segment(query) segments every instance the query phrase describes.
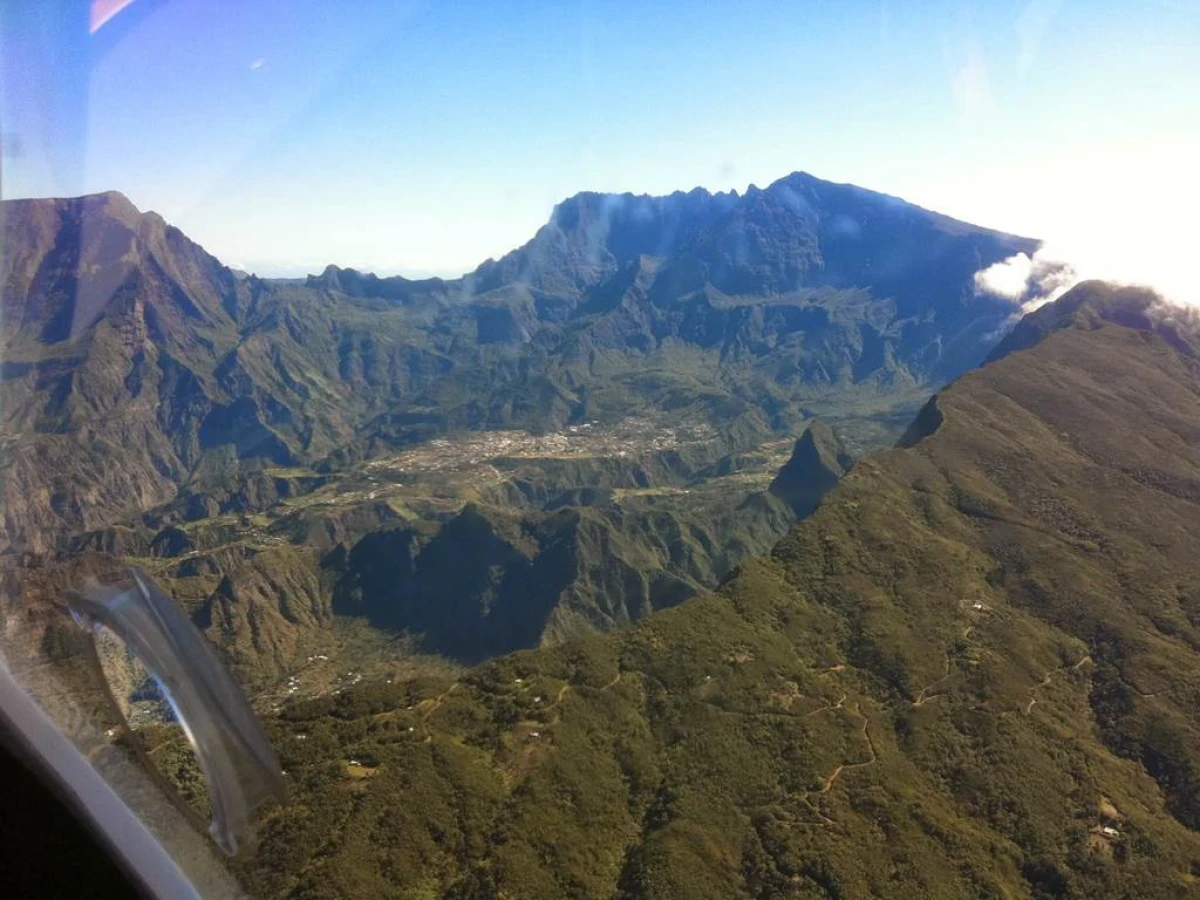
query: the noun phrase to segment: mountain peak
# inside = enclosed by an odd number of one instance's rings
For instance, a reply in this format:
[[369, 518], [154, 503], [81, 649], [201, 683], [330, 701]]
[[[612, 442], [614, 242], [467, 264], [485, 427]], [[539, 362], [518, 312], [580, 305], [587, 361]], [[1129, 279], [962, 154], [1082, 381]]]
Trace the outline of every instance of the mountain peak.
[[769, 491], [786, 502], [792, 509], [798, 519], [803, 519], [815, 509], [823, 496], [831, 490], [852, 464], [834, 430], [821, 420], [815, 418], [796, 442], [791, 456], [770, 484]]
[[782, 176], [771, 183], [768, 187], [772, 187], [783, 184], [812, 184], [816, 183], [825, 184], [834, 184], [832, 182], [819, 178], [804, 170], [796, 170], [786, 175]]
[[1197, 355], [1196, 347], [1200, 342], [1200, 317], [1195, 310], [1172, 306], [1151, 289], [1137, 286], [1124, 286], [1096, 280], [1090, 280], [1078, 284], [1055, 301], [1025, 315], [988, 357], [989, 362], [998, 360], [1014, 352], [1030, 348], [1052, 333], [1069, 328], [1092, 329], [1108, 323], [1156, 333], [1190, 356]]
[[83, 195], [78, 199], [85, 203], [95, 202], [111, 213], [119, 215], [141, 215], [142, 211], [122, 192], [114, 190], [110, 190], [93, 194]]
[[[232, 275], [214, 258], [153, 212], [141, 212], [125, 195], [116, 190], [65, 198], [38, 198], [4, 201], [4, 245], [23, 247], [23, 253], [5, 258], [5, 308], [12, 330], [41, 343], [50, 344], [82, 337], [105, 316], [118, 316], [129, 336], [157, 334], [178, 317], [178, 327], [170, 331], [181, 340], [191, 341], [185, 321], [226, 321], [224, 306], [232, 291]], [[142, 311], [147, 304], [156, 309], [144, 320]]]

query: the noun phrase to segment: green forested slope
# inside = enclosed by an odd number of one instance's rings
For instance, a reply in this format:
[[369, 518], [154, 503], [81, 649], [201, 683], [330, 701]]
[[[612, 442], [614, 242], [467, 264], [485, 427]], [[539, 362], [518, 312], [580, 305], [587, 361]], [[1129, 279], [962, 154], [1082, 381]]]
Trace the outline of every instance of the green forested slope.
[[744, 564], [718, 592], [652, 616], [625, 632], [501, 658], [454, 681], [375, 685], [287, 708], [270, 724], [292, 784], [293, 803], [271, 814], [246, 874], [254, 891], [268, 896], [740, 898], [865, 897], [1186, 897], [1200, 891], [1200, 553], [1200, 373], [1187, 327], [1164, 321], [1147, 295], [1086, 284], [1064, 303], [1078, 306], [1036, 342], [964, 377], [937, 397], [901, 448], [861, 461], [771, 555]]

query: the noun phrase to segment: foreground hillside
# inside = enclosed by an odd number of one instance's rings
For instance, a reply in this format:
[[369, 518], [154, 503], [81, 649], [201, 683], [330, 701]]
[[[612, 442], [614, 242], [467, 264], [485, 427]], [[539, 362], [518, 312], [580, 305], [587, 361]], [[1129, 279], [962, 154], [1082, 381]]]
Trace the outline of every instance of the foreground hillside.
[[715, 593], [652, 616], [627, 631], [498, 659], [459, 678], [374, 685], [288, 708], [270, 723], [296, 802], [271, 814], [246, 878], [264, 896], [737, 898], [1186, 897], [1200, 891], [1200, 365], [1193, 326], [1162, 317], [1150, 296], [1088, 283], [1026, 322], [989, 365], [960, 379], [925, 408], [899, 448], [861, 461], [769, 557], [749, 560]]

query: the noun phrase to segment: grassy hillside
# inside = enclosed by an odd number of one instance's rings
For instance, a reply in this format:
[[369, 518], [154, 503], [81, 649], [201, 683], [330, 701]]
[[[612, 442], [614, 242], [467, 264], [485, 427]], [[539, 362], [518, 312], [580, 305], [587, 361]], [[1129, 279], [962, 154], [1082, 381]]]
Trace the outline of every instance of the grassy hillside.
[[769, 556], [744, 563], [717, 593], [662, 611], [624, 632], [501, 658], [459, 677], [373, 685], [287, 708], [269, 724], [291, 782], [294, 803], [273, 813], [244, 875], [261, 896], [517, 898], [1187, 897], [1200, 890], [1200, 554], [1200, 370], [1187, 329], [1161, 329], [1150, 298], [1089, 285], [1081, 308], [1036, 342], [964, 377], [938, 396], [901, 448], [862, 461]]

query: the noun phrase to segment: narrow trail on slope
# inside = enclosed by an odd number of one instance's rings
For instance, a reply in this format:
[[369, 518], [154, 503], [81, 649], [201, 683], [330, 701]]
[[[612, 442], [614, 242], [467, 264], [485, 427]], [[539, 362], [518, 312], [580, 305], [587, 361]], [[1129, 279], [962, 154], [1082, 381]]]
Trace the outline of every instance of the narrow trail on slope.
[[558, 691], [554, 701], [546, 708], [549, 710], [556, 709], [570, 691], [572, 686], [568, 683], [563, 685]]
[[[559, 689], [553, 702], [544, 708], [548, 711], [555, 710], [559, 706], [568, 694], [572, 691], [573, 687], [570, 683], [566, 683]], [[616, 676], [608, 682], [596, 689], [598, 692], [607, 692], [619, 683], [623, 674], [621, 671]]]
[[809, 792], [809, 801], [812, 805], [817, 815], [824, 824], [832, 825], [836, 823], [819, 810], [819, 797], [828, 793], [834, 786], [843, 774], [854, 769], [859, 769], [874, 765], [878, 762], [878, 755], [869, 733], [869, 719], [856, 704], [852, 709], [853, 713], [862, 719], [862, 727], [860, 732], [869, 752], [870, 758], [864, 761], [856, 763], [841, 763], [825, 779], [821, 788], [817, 790]]
[[1092, 662], [1091, 655], [1086, 655], [1071, 666], [1065, 666], [1045, 675], [1040, 682], [1029, 689], [1031, 697], [1025, 709], [1026, 716], [1032, 713], [1033, 707], [1037, 704], [1038, 700], [1033, 694], [1040, 689], [1047, 687], [1052, 683], [1054, 675], [1066, 672], [1071, 672], [1076, 671], [1086, 664]]
[[837, 710], [843, 708], [843, 705], [846, 700], [848, 695], [844, 693], [834, 704], [826, 705], [804, 714], [801, 718], [809, 718], [817, 715], [823, 712]]
[[951, 676], [951, 656], [948, 650], [945, 657], [945, 670], [942, 676], [921, 689], [918, 695], [912, 703], [913, 708], [918, 708], [927, 702], [937, 699], [945, 694], [936, 694], [930, 695], [929, 692], [933, 690], [939, 685], [948, 680]]
[[845, 764], [837, 766], [834, 770], [826, 779], [822, 788], [816, 794], [822, 794], [826, 793], [831, 789], [838, 778], [845, 769]]
[[[562, 720], [562, 714], [559, 708], [562, 702], [572, 689], [572, 685], [568, 683], [563, 685], [558, 691], [553, 702], [544, 708], [546, 712], [552, 711], [556, 714], [552, 724], [556, 724]], [[623, 672], [618, 672], [616, 676], [608, 682], [596, 689], [600, 692], [606, 692], [610, 690], [618, 684], [622, 678]]]
[[[1040, 683], [1028, 689], [1031, 695], [1036, 691], [1049, 685], [1052, 681], [1051, 675], [1047, 674]], [[1031, 713], [1034, 706], [1038, 702], [1036, 697], [1031, 696], [1025, 711], [1027, 715]]]
[[[944, 675], [924, 687], [912, 703], [913, 708], [918, 708], [926, 703], [944, 696], [946, 693], [934, 694], [929, 693], [951, 677], [952, 659], [951, 651], [947, 651], [945, 655], [945, 668]], [[962, 631], [962, 640], [969, 640], [971, 633], [975, 630], [975, 626], [969, 625]]]
[[617, 675], [611, 680], [599, 688], [600, 691], [604, 692], [609, 690], [616, 686], [620, 681], [624, 673], [619, 671], [618, 671]]
[[459, 687], [459, 682], [455, 682], [445, 691], [433, 700], [431, 704], [423, 711], [421, 718], [421, 722], [426, 722], [432, 714], [438, 710], [443, 704], [446, 699]]

